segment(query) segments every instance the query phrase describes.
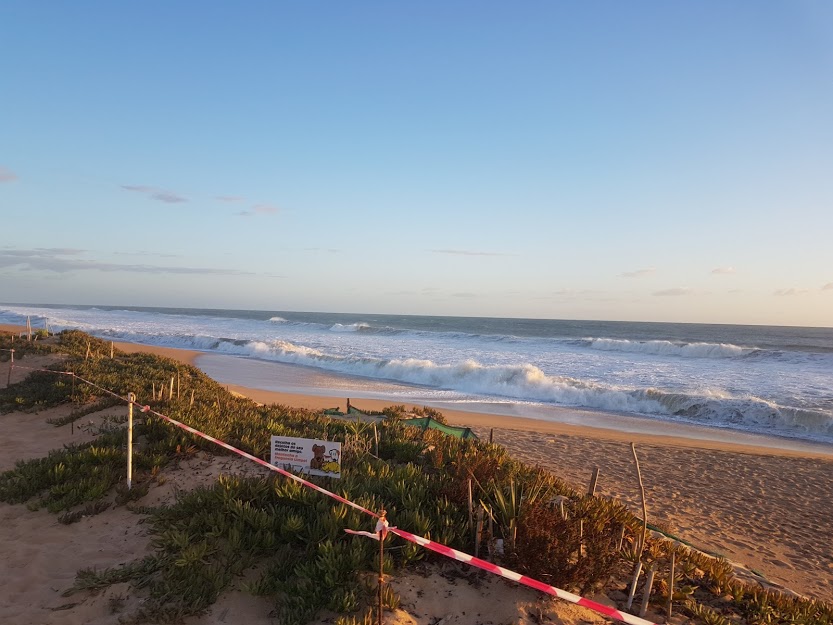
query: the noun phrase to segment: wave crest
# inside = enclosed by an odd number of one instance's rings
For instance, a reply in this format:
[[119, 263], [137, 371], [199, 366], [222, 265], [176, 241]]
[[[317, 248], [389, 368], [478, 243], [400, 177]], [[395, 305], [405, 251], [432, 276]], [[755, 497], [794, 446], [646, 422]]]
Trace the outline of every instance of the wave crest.
[[633, 353], [642, 353], [652, 355], [692, 358], [742, 358], [759, 350], [752, 348], [746, 348], [728, 343], [708, 343], [704, 342], [686, 343], [678, 343], [666, 340], [634, 341], [623, 339], [595, 338], [587, 338], [587, 345], [592, 349], [604, 351], [615, 351]]

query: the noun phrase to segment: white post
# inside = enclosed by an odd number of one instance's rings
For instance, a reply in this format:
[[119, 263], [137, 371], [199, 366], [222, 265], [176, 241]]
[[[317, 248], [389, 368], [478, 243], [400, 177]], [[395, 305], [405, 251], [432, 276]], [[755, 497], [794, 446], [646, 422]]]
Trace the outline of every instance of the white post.
[[135, 394], [131, 392], [132, 393], [128, 393], [129, 406], [128, 417], [128, 430], [127, 453], [127, 484], [128, 490], [132, 490], [132, 477], [133, 435], [133, 403], [135, 400]]

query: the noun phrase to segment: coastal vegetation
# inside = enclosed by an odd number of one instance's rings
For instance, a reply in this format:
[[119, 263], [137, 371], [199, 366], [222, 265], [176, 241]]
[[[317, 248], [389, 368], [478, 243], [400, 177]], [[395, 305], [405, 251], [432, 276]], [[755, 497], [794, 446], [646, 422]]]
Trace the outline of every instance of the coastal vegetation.
[[[739, 581], [727, 560], [700, 552], [668, 536], [672, 527], [646, 534], [643, 521], [621, 503], [577, 491], [556, 476], [512, 459], [501, 446], [477, 440], [462, 440], [404, 425], [405, 407], [393, 406], [372, 420], [339, 418], [282, 405], [262, 405], [231, 393], [197, 369], [153, 354], [124, 354], [109, 343], [77, 331], [67, 331], [48, 341], [25, 342], [0, 334], [0, 348], [15, 348], [15, 362], [25, 366], [28, 356], [52, 353], [59, 357], [48, 367], [0, 391], [0, 414], [72, 404], [70, 416], [51, 421], [55, 427], [73, 427], [76, 422], [121, 404], [128, 393], [135, 393], [138, 402], [257, 457], [268, 460], [270, 436], [281, 435], [342, 441], [342, 480], [308, 479], [372, 511], [386, 510], [392, 525], [463, 551], [475, 554], [555, 586], [585, 595], [604, 590], [622, 596], [630, 592], [634, 570], [645, 570], [655, 582], [646, 594], [642, 577], [633, 587], [632, 612], [643, 603], [660, 615], [672, 598], [674, 609], [705, 625], [784, 623], [825, 625], [833, 622], [833, 606]], [[154, 554], [109, 570], [81, 569], [68, 595], [128, 581], [147, 595], [141, 607], [121, 622], [173, 622], [208, 609], [225, 590], [235, 587], [273, 600], [275, 618], [286, 625], [305, 624], [324, 609], [339, 613], [342, 624], [365, 622], [374, 604], [379, 567], [385, 575], [442, 557], [395, 536], [389, 537], [381, 564], [376, 542], [346, 534], [344, 529], [369, 530], [374, 521], [357, 510], [274, 473], [253, 476], [221, 475], [214, 483], [179, 494], [172, 505], [146, 506], [142, 499], [163, 480], [165, 470], [201, 453], [224, 455], [231, 453], [158, 417], [137, 412], [134, 430], [133, 485], [126, 489], [127, 415], [102, 418], [91, 442], [66, 446], [0, 474], [0, 500], [56, 513], [65, 524], [123, 505], [142, 517], [152, 536]], [[396, 609], [400, 599], [386, 586], [382, 599], [386, 609]], [[441, 420], [443, 415], [427, 408], [422, 413]]]

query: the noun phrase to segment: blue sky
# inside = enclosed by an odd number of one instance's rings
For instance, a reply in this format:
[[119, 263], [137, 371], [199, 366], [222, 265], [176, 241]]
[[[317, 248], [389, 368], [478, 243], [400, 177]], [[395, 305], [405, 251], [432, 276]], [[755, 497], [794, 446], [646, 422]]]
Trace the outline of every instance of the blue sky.
[[426, 2], [416, 3], [368, 2], [12, 2], [0, 6], [0, 48], [4, 60], [0, 126], [0, 302], [216, 307], [362, 312], [813, 325], [833, 326], [833, 5], [823, 2]]

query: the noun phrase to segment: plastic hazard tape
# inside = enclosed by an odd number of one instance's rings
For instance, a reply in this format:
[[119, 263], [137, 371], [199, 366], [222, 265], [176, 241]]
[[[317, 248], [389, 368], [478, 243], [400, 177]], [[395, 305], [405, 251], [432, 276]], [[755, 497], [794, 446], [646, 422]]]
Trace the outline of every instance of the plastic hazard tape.
[[394, 527], [388, 527], [388, 531], [412, 542], [445, 556], [474, 566], [513, 581], [567, 601], [590, 609], [609, 617], [634, 625], [654, 625], [651, 621], [620, 611], [608, 606], [571, 593], [510, 570], [441, 544]]
[[188, 432], [211, 442], [327, 496], [377, 519], [375, 534], [347, 529], [348, 533], [361, 535], [376, 539], [389, 533], [393, 533], [408, 541], [455, 560], [466, 563], [547, 594], [592, 610], [608, 617], [633, 625], [656, 625], [649, 621], [547, 584], [428, 539], [389, 525], [386, 519], [378, 514], [364, 507], [252, 455], [154, 410], [147, 405], [142, 405], [70, 372], [42, 370], [60, 374], [72, 375], [81, 381], [138, 408], [144, 413], [152, 414]]

